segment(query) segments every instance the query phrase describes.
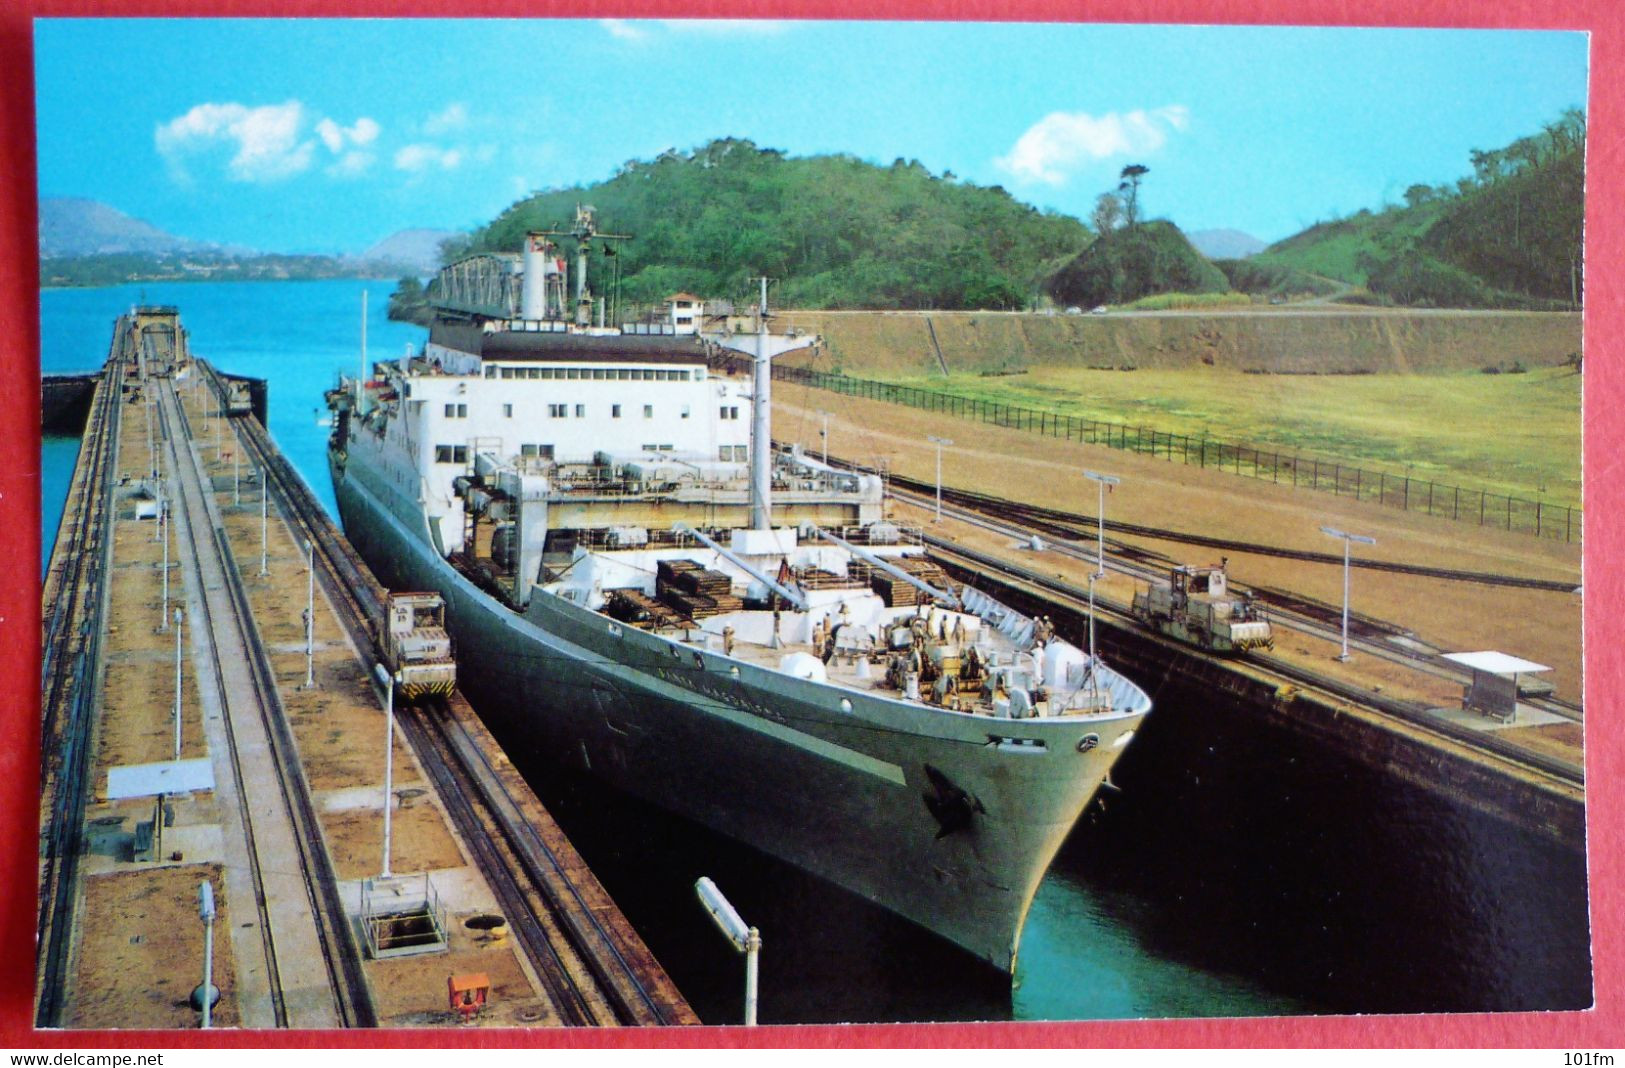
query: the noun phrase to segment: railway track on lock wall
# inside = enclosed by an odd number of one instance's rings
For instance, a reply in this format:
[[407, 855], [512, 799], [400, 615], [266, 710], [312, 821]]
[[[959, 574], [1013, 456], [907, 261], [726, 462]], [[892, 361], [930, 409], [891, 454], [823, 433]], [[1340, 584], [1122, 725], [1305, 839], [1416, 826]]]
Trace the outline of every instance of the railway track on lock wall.
[[83, 847], [92, 728], [96, 716], [102, 629], [97, 623], [105, 600], [111, 544], [108, 534], [113, 483], [117, 465], [121, 389], [120, 330], [116, 332], [89, 417], [89, 436], [82, 440], [77, 471], [82, 470], [58, 534], [66, 540], [53, 547], [53, 569], [46, 577], [43, 599], [41, 683], [41, 752], [42, 842], [36, 930], [35, 1026], [62, 1027], [80, 858]]
[[[1046, 549], [1091, 562], [1098, 528], [1095, 518], [944, 486], [941, 493], [945, 515], [1024, 542], [1036, 533], [1056, 540], [1045, 542]], [[1400, 625], [1354, 613], [1349, 618], [1350, 646], [1370, 655], [1461, 685], [1470, 678], [1469, 670], [1441, 659], [1442, 650], [1427, 647]], [[1269, 609], [1271, 621], [1324, 640], [1341, 641], [1341, 608], [1278, 587], [1254, 586], [1251, 592]], [[1342, 555], [1301, 551], [1106, 520], [1105, 531], [1342, 567]], [[1568, 583], [1520, 576], [1426, 567], [1376, 560], [1352, 560], [1353, 565], [1423, 577], [1569, 593], [1575, 588]], [[1144, 581], [1166, 580], [1169, 568], [1182, 561], [1108, 537], [1108, 568]], [[889, 474], [887, 488], [894, 497], [923, 508], [935, 507], [935, 483]], [[1526, 704], [1577, 723], [1583, 719], [1582, 705], [1552, 695], [1532, 695], [1520, 699]], [[831, 463], [857, 470], [873, 470], [832, 457]]]
[[191, 499], [176, 511], [185, 515], [192, 537], [182, 538], [198, 574], [217, 569], [228, 600], [228, 619], [215, 618], [205, 595], [197, 602], [203, 618], [190, 621], [192, 628], [206, 627], [221, 708], [226, 709], [233, 696], [226, 692], [220, 638], [236, 635], [245, 660], [284, 812], [268, 814], [273, 821], [284, 815], [292, 826], [295, 856], [263, 855], [256, 826], [257, 814], [247, 800], [237, 730], [228, 711], [222, 715], [232, 769], [238, 783], [238, 814], [248, 840], [248, 856], [276, 1026], [291, 1026], [282, 976], [283, 960], [277, 943], [265, 883], [265, 870], [295, 862], [302, 878], [337, 1018], [343, 1027], [374, 1027], [378, 1021], [332, 863], [323, 847], [320, 826], [270, 660], [253, 619], [252, 610], [224, 529], [210, 518], [207, 502], [215, 490], [194, 459], [189, 421], [171, 379], [158, 408], [164, 440], [175, 446], [171, 469], [176, 497]]
[[[1472, 730], [1430, 714], [1422, 704], [1373, 694], [1370, 690], [1273, 657], [1257, 657], [1258, 663], [1289, 681], [1381, 712], [1429, 734], [1477, 749], [1572, 786], [1583, 787], [1585, 778], [1583, 766], [1504, 739], [1492, 732]], [[937, 555], [958, 559], [958, 566], [967, 573], [988, 576], [995, 581], [1011, 580], [1043, 591], [1043, 595], [1060, 599], [1073, 613], [1086, 613], [1087, 594], [1063, 581], [945, 540], [927, 537]], [[1104, 618], [1112, 618], [1121, 629], [1139, 631], [1149, 639], [1189, 651], [1195, 648], [1147, 631], [1121, 607], [1096, 596], [1096, 611]]]
[[[685, 1023], [648, 986], [618, 938], [567, 876], [565, 863], [520, 812], [521, 807], [479, 745], [463, 729], [444, 698], [417, 705], [397, 705], [397, 719], [498, 902], [564, 1024], [574, 1026], [611, 1024], [644, 1025]], [[351, 634], [370, 643], [361, 652], [375, 660], [378, 656], [376, 623], [383, 618], [386, 593], [291, 465], [272, 444], [266, 431], [252, 416], [234, 420], [240, 438], [295, 535], [312, 546], [321, 585]], [[222, 394], [214, 372], [207, 372], [216, 397]], [[577, 976], [581, 971], [590, 976], [597, 990]]]

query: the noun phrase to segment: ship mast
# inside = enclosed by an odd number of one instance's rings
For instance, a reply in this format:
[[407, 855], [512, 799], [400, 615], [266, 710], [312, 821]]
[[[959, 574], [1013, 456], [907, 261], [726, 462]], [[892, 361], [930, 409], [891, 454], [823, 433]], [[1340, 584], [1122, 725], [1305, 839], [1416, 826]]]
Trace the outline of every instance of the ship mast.
[[748, 355], [752, 360], [752, 418], [749, 450], [751, 501], [750, 528], [756, 530], [771, 529], [772, 438], [771, 429], [771, 361], [775, 356], [815, 344], [818, 335], [770, 334], [768, 330], [769, 313], [767, 302], [768, 277], [759, 278], [761, 294], [756, 316], [756, 331], [752, 334], [734, 334], [726, 331], [708, 337], [714, 344]]
[[570, 230], [553, 230], [531, 231], [532, 234], [566, 237], [571, 237], [577, 240], [577, 255], [575, 271], [575, 326], [583, 328], [591, 326], [591, 295], [587, 288], [587, 264], [592, 240], [596, 238], [603, 241], [629, 239], [632, 235], [605, 233], [597, 231], [594, 206], [577, 204], [575, 226]]

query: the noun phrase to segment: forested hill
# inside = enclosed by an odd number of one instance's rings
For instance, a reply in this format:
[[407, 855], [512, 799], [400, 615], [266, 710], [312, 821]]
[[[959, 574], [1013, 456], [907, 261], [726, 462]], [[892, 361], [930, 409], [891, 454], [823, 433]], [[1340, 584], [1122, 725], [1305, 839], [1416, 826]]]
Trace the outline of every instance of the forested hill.
[[1316, 225], [1252, 257], [1252, 265], [1287, 267], [1364, 286], [1386, 302], [1413, 306], [1558, 308], [1580, 300], [1584, 206], [1585, 116], [1572, 108], [1540, 131], [1496, 150], [1473, 150], [1469, 159], [1474, 174], [1447, 185], [1414, 184], [1404, 192], [1405, 203]]
[[778, 278], [777, 304], [805, 308], [1025, 308], [1037, 302], [1046, 276], [1088, 244], [1091, 234], [1079, 220], [1022, 204], [1000, 187], [981, 187], [930, 173], [915, 160], [879, 166], [844, 155], [791, 158], [744, 140], [723, 138], [686, 153], [669, 151], [652, 161], [630, 161], [610, 180], [591, 186], [548, 191], [517, 203], [470, 237], [467, 251], [518, 251], [526, 230], [568, 228], [578, 202], [594, 205], [601, 231], [631, 234], [636, 240], [616, 243], [616, 257], [598, 259], [592, 269], [619, 266], [622, 304], [655, 304], [676, 291], [745, 298], [755, 275]]

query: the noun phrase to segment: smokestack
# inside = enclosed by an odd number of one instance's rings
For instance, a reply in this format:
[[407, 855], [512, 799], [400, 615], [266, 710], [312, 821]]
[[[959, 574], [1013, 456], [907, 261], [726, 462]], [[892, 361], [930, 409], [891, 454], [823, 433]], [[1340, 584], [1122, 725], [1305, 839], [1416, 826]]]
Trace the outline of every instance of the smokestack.
[[548, 242], [542, 232], [527, 232], [523, 260], [523, 274], [521, 304], [521, 318], [528, 320], [540, 320], [546, 318], [546, 290], [547, 276], [553, 268], [551, 257], [547, 254]]

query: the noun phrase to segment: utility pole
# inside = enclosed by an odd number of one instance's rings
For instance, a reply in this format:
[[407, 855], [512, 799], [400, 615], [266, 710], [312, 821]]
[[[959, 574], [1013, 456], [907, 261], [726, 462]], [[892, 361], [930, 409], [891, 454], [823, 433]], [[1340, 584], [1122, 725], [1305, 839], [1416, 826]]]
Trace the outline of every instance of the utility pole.
[[928, 440], [936, 444], [936, 491], [935, 522], [940, 523], [942, 518], [942, 455], [944, 446], [951, 446], [955, 443], [949, 439], [928, 434]]

